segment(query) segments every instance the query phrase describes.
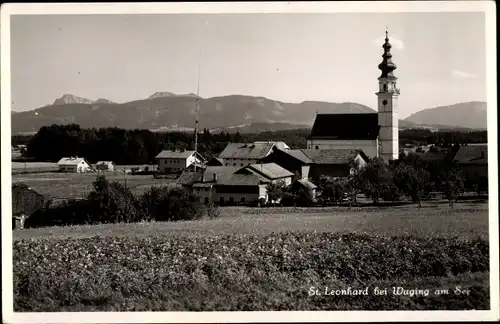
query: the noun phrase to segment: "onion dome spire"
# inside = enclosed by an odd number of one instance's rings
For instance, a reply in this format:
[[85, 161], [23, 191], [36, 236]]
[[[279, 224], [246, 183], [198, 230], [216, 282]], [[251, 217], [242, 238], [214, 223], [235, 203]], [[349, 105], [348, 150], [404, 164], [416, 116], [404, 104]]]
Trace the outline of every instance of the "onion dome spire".
[[391, 50], [392, 46], [389, 42], [388, 32], [386, 28], [386, 34], [385, 43], [383, 44], [384, 54], [382, 55], [383, 59], [383, 60], [378, 66], [378, 67], [382, 72], [380, 78], [395, 78], [394, 74], [393, 76], [393, 71], [397, 68], [395, 64], [392, 62], [392, 55], [390, 52], [390, 48]]

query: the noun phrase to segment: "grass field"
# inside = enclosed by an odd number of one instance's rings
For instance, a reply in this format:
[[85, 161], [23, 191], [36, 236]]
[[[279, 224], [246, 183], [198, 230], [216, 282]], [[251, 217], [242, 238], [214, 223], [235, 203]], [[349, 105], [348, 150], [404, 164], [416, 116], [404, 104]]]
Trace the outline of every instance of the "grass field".
[[456, 208], [452, 210], [448, 208], [425, 208], [419, 209], [411, 207], [389, 208], [378, 210], [373, 208], [362, 211], [346, 211], [349, 209], [331, 208], [312, 208], [308, 211], [298, 208], [294, 214], [285, 208], [263, 208], [229, 207], [221, 208], [221, 218], [213, 220], [204, 219], [197, 221], [138, 223], [140, 224], [115, 224], [63, 227], [54, 227], [33, 229], [13, 230], [13, 239], [33, 239], [46, 237], [57, 238], [79, 238], [95, 236], [130, 237], [139, 236], [169, 236], [173, 234], [189, 234], [206, 236], [240, 234], [265, 235], [280, 232], [314, 232], [347, 233], [365, 233], [375, 235], [394, 236], [451, 237], [458, 236], [463, 237], [484, 236], [488, 234], [488, 212], [487, 205], [457, 204]]
[[[81, 173], [83, 174], [72, 173], [46, 172], [48, 173], [28, 174], [17, 174], [12, 176], [12, 183], [19, 182], [24, 183], [41, 194], [46, 194], [58, 198], [81, 198], [86, 196], [92, 189], [92, 182], [97, 178], [97, 173]], [[111, 181], [116, 181], [125, 184], [135, 193], [141, 193], [154, 185], [172, 185], [175, 180], [165, 179], [154, 179], [152, 175], [135, 175], [125, 174], [118, 172], [108, 172], [105, 177]]]

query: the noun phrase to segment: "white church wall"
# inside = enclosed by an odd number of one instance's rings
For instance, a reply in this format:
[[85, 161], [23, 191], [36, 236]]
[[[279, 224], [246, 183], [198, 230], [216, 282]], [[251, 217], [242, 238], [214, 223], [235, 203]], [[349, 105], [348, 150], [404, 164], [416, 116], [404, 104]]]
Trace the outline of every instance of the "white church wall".
[[359, 149], [363, 151], [369, 158], [378, 157], [378, 140], [307, 140], [307, 148], [310, 149]]

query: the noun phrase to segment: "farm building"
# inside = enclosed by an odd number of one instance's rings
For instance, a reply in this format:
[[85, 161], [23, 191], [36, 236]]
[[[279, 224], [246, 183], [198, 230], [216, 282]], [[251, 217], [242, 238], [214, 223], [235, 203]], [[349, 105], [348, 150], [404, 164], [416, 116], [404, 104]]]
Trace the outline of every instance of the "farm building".
[[261, 159], [272, 153], [275, 147], [275, 144], [271, 142], [266, 142], [262, 143], [229, 143], [225, 148], [219, 155], [218, 157], [224, 161], [225, 166], [230, 166], [243, 167], [247, 165], [257, 163]]
[[200, 165], [204, 162], [204, 158], [198, 153], [193, 150], [164, 150], [158, 154], [155, 158], [158, 163], [158, 173], [179, 173], [183, 171], [189, 167], [194, 164]]
[[13, 224], [13, 228], [23, 228], [25, 220], [33, 213], [38, 210], [44, 207], [46, 202], [48, 201], [49, 197], [40, 194], [22, 183], [12, 184], [12, 204]]
[[263, 177], [267, 181], [274, 183], [281, 181], [287, 186], [291, 184], [294, 174], [275, 163], [264, 163], [260, 164], [252, 164], [245, 167], [235, 172], [238, 174], [254, 174], [259, 177]]
[[301, 189], [306, 191], [310, 199], [313, 201], [316, 199], [317, 195], [317, 186], [308, 180], [306, 179], [299, 179], [292, 184], [291, 190], [292, 192], [296, 192]]
[[96, 170], [101, 171], [114, 171], [115, 165], [112, 161], [98, 161], [96, 164]]
[[480, 182], [487, 183], [488, 175], [488, 155], [487, 144], [482, 145], [461, 146], [455, 156], [454, 160], [459, 166], [464, 174], [465, 180], [476, 183]]
[[334, 177], [346, 177], [351, 173], [351, 169], [358, 169], [367, 164], [368, 158], [362, 150], [348, 149], [322, 149], [318, 150], [304, 149], [294, 150], [282, 151], [278, 150], [260, 161], [266, 163], [272, 162], [277, 164], [296, 175], [301, 179], [307, 179], [311, 178], [316, 179], [322, 175]]
[[78, 157], [65, 157], [60, 159], [58, 163], [59, 171], [66, 172], [86, 172], [90, 170], [91, 168], [90, 164], [84, 158]]
[[[281, 180], [290, 185], [293, 174], [276, 165], [263, 165], [261, 170], [257, 171], [254, 166], [249, 166], [242, 168], [221, 166], [217, 167], [208, 167], [198, 172], [183, 172], [177, 181], [178, 185], [200, 196], [200, 201], [207, 203], [211, 201], [217, 202], [221, 204], [234, 204], [238, 203], [245, 204], [263, 198], [266, 202], [268, 198], [266, 186], [270, 183]], [[261, 168], [258, 165], [257, 169]]]

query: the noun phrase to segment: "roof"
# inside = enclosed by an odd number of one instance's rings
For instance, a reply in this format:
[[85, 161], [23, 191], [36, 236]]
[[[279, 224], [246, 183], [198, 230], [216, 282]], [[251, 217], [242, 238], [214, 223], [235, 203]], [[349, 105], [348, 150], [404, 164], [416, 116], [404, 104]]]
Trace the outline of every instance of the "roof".
[[89, 164], [84, 158], [78, 157], [64, 157], [60, 159], [57, 164], [60, 165], [64, 165], [68, 166], [73, 165], [77, 165], [81, 163], [83, 161], [85, 161], [85, 163]]
[[284, 153], [289, 155], [302, 162], [306, 164], [310, 164], [314, 162], [306, 155], [304, 153], [302, 149], [297, 149], [299, 150], [291, 150], [283, 151]]
[[163, 150], [154, 158], [159, 159], [166, 159], [170, 158], [181, 159], [186, 159], [196, 152], [193, 150], [187, 150], [183, 151], [177, 150]]
[[294, 174], [275, 163], [265, 163], [263, 164], [253, 164], [244, 168], [246, 169], [255, 172], [266, 177], [266, 178], [271, 180], [294, 176]]
[[98, 165], [102, 165], [115, 164], [111, 161], [99, 161], [95, 164]]
[[289, 150], [290, 148], [285, 142], [281, 141], [255, 141], [254, 144], [260, 144], [271, 143], [275, 145], [275, 147], [281, 150]]
[[462, 145], [459, 149], [454, 159], [457, 163], [468, 164], [488, 164], [487, 144], [483, 145], [463, 146]]
[[364, 155], [361, 150], [351, 149], [323, 149], [319, 150], [305, 149], [301, 151], [305, 155], [315, 164], [347, 164], [351, 163], [356, 156], [360, 155]]
[[437, 151], [435, 152], [429, 151], [427, 152], [408, 152], [408, 156], [414, 156], [419, 158], [420, 160], [427, 161], [445, 160], [447, 156], [447, 153], [442, 151]]
[[238, 174], [234, 173], [232, 174], [225, 174], [222, 176], [218, 177], [217, 181], [217, 185], [227, 185], [236, 186], [243, 185], [241, 186], [258, 185], [262, 183], [262, 182], [266, 182], [266, 181], [253, 174]]
[[[193, 186], [202, 187], [210, 184], [217, 185], [229, 185], [233, 186], [244, 185], [258, 185], [264, 182], [269, 182], [265, 179], [263, 179], [253, 174], [238, 174], [234, 172], [238, 169], [231, 167], [224, 167], [207, 167], [207, 170], [196, 172], [183, 172], [177, 181], [177, 184], [188, 185], [192, 184]], [[202, 183], [202, 176], [203, 172], [206, 182]], [[217, 174], [217, 178], [216, 182], [213, 181], [214, 174]]]
[[379, 133], [378, 114], [376, 113], [359, 113], [355, 114], [317, 114], [309, 139], [315, 139], [362, 140], [371, 140], [376, 139]]
[[317, 188], [317, 186], [308, 180], [306, 179], [299, 179], [298, 181], [297, 179], [297, 183], [308, 189], [312, 190]]
[[196, 181], [200, 181], [201, 179], [201, 177], [202, 171], [195, 172], [193, 171], [185, 171], [181, 173], [181, 174], [175, 183], [183, 185], [187, 185], [191, 184]]
[[226, 159], [226, 158], [249, 159], [259, 159], [263, 158], [268, 155], [271, 150], [274, 146], [274, 143], [269, 143], [229, 143], [225, 148], [219, 155], [219, 158]]
[[205, 164], [208, 165], [220, 165], [220, 166], [224, 165], [224, 162], [222, 158], [214, 157], [213, 157]]

